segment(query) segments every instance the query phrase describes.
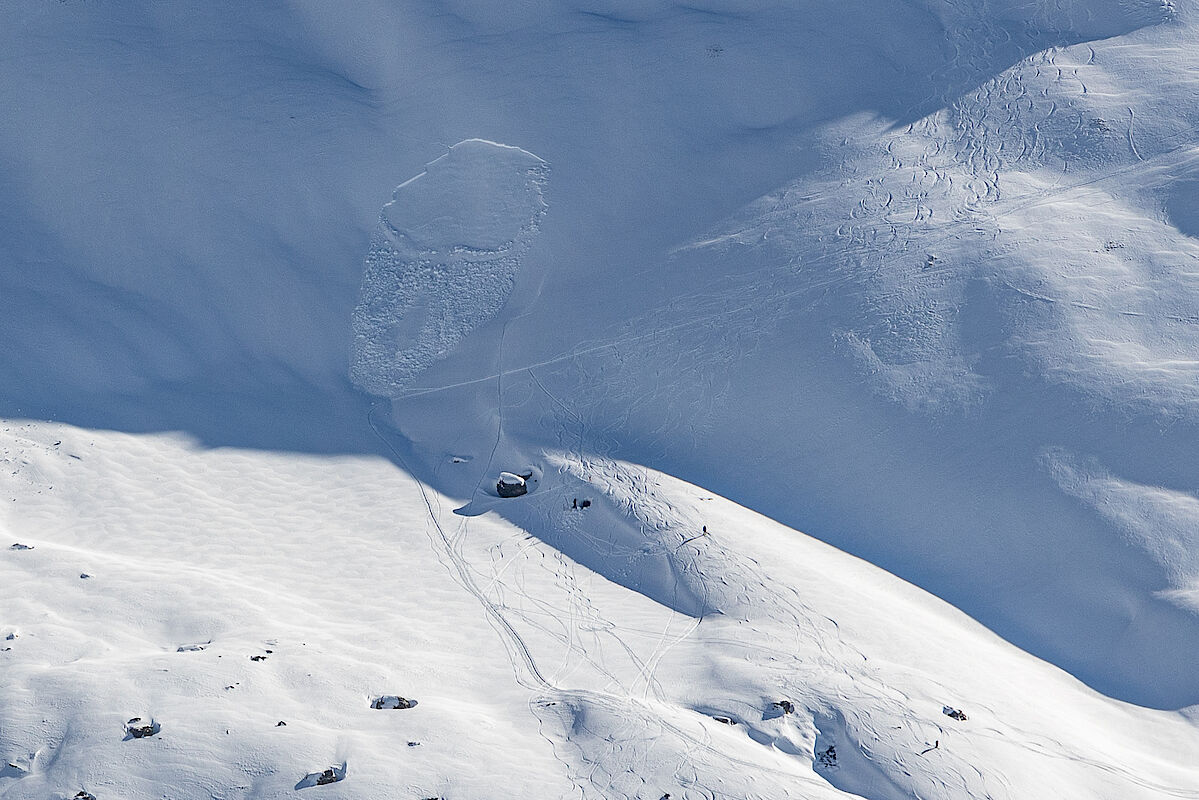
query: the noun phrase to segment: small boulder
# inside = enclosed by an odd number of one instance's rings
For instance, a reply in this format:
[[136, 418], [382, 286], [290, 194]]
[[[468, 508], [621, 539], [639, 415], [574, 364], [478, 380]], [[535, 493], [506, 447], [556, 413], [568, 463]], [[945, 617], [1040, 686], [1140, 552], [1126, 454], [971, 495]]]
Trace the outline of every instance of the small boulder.
[[73, 800], [98, 800], [95, 796], [87, 791], [81, 790], [74, 796]]
[[329, 768], [318, 774], [315, 780], [315, 785], [325, 785], [337, 782], [341, 779], [333, 768]]
[[388, 695], [375, 698], [371, 701], [370, 707], [373, 709], [388, 710], [409, 709], [417, 705], [417, 701], [399, 696], [392, 696]]
[[35, 549], [33, 546], [26, 545], [18, 542], [11, 545], [9, 549], [18, 551], [29, 550]]
[[817, 754], [817, 761], [819, 766], [826, 768], [833, 768], [837, 766], [837, 753], [834, 745], [830, 745], [825, 749]]
[[713, 716], [713, 719], [718, 722], [726, 725], [733, 726], [737, 724], [732, 718], [725, 716]]
[[512, 498], [521, 496], [527, 494], [528, 490], [527, 484], [525, 478], [519, 475], [508, 472], [501, 472], [496, 486], [497, 494], [503, 498]]
[[794, 713], [794, 706], [791, 701], [784, 699], [784, 700], [773, 702], [773, 706], [780, 709], [785, 714], [790, 714]]

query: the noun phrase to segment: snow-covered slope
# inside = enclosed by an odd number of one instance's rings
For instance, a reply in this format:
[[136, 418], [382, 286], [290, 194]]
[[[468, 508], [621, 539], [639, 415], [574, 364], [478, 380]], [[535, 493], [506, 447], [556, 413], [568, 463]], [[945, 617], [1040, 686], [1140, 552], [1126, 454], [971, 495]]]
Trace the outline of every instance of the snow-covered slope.
[[[345, 779], [310, 790], [334, 797], [492, 798], [559, 797], [958, 798], [965, 797], [1150, 798], [1199, 796], [1199, 772], [1191, 758], [1199, 738], [1188, 717], [1114, 702], [999, 638], [944, 603], [864, 562], [676, 479], [622, 462], [552, 454], [536, 491], [509, 502], [519, 526], [497, 517], [454, 514], [453, 501], [376, 456], [326, 458], [201, 448], [177, 436], [137, 436], [27, 423], [4, 428], [5, 531], [25, 547], [0, 552], [0, 579], [12, 604], [5, 611], [3, 733], [7, 759], [0, 791], [12, 798], [70, 797], [82, 789], [101, 797], [278, 797], [309, 790], [315, 776], [332, 767]], [[567, 538], [606, 555], [613, 570], [565, 554]], [[372, 709], [372, 700], [390, 694], [416, 700], [408, 710]], [[135, 739], [124, 732], [130, 719], [154, 720], [158, 734]], [[636, 584], [661, 576], [650, 566], [665, 562], [678, 572], [657, 587]], [[469, 462], [447, 460], [437, 469], [451, 477]]]
[[[7, 423], [0, 532], [33, 548], [2, 552], [0, 624], [9, 632], [0, 700], [0, 795], [70, 797], [83, 786], [127, 796], [274, 797], [300, 790], [353, 796], [887, 797], [1192, 797], [1199, 642], [1198, 274], [1197, 5], [1157, 0], [680, 3], [639, 0], [204, 3], [99, 3], [0, 4], [0, 411]], [[501, 470], [527, 475], [529, 495], [502, 501], [493, 491]], [[151, 715], [160, 734], [122, 742], [126, 720]], [[412, 693], [416, 708], [370, 710], [371, 696]], [[328, 767], [345, 781], [307, 788]]]

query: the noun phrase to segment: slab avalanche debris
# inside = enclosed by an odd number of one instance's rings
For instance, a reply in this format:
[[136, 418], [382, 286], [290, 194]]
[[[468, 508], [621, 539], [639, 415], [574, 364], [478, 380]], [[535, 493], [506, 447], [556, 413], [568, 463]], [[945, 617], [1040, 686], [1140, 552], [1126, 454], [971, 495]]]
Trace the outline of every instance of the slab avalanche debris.
[[354, 313], [354, 344], [350, 375], [357, 386], [381, 397], [396, 395], [431, 364], [445, 357], [467, 334], [500, 312], [512, 290], [524, 255], [548, 206], [543, 196], [549, 170], [547, 163], [525, 150], [473, 138], [459, 143], [427, 166], [426, 171], [399, 186], [383, 211], [366, 265], [359, 303]]

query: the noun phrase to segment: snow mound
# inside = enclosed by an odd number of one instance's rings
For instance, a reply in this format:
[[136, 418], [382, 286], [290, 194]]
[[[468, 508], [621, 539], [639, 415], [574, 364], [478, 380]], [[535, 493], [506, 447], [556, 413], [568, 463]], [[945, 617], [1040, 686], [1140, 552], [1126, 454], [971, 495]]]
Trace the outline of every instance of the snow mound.
[[360, 302], [355, 311], [351, 378], [362, 390], [381, 396], [393, 396], [417, 375], [450, 352], [468, 333], [496, 315], [511, 293], [524, 253], [537, 232], [538, 222], [548, 208], [543, 195], [548, 175], [547, 163], [523, 149], [472, 138], [453, 146], [447, 154], [428, 164], [426, 171], [399, 186], [382, 212], [379, 228], [367, 257]]

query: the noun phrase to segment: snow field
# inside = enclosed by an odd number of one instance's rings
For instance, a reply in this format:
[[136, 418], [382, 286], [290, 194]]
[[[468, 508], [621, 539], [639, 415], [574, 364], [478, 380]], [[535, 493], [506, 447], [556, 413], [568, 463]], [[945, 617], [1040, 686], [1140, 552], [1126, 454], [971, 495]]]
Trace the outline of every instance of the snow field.
[[[418, 492], [389, 465], [370, 458], [300, 459], [264, 454], [198, 450], [181, 437], [135, 437], [42, 426], [12, 426], [21, 438], [4, 443], [18, 474], [6, 477], [4, 531], [33, 545], [32, 551], [3, 551], [6, 600], [4, 623], [20, 632], [4, 656], [3, 755], [31, 759], [30, 770], [0, 786], [6, 797], [71, 797], [84, 786], [98, 796], [147, 797], [289, 797], [305, 774], [348, 762], [347, 781], [320, 789], [331, 796], [485, 796], [498, 781], [515, 796], [555, 795], [562, 781], [538, 762], [551, 757], [490, 629], [474, 608], [458, 613], [459, 594], [429, 548]], [[132, 716], [151, 716], [163, 726], [158, 737], [124, 741], [122, 726]], [[402, 711], [372, 711], [370, 698], [393, 693], [418, 698], [418, 707]], [[526, 771], [512, 771], [511, 751], [520, 751]], [[43, 479], [22, 487], [33, 470]]]
[[[1062, 798], [1199, 796], [1199, 777], [1187, 763], [1196, 733], [1183, 717], [1113, 702], [998, 638], [940, 601], [871, 566], [688, 484], [634, 465], [549, 454], [537, 490], [505, 504], [523, 525], [454, 513], [455, 503], [377, 458], [309, 459], [224, 450], [197, 450], [179, 437], [141, 437], [29, 424], [8, 426], [5, 529], [33, 549], [3, 551], [4, 582], [24, 598], [3, 620], [18, 636], [6, 652], [3, 748], [26, 771], [4, 776], [11, 797], [71, 796], [78, 789], [152, 798], [166, 785], [180, 797], [288, 797], [308, 774], [346, 763], [346, 780], [319, 789], [334, 796], [400, 792], [401, 796], [492, 796], [743, 797], [1019, 797], [1046, 790]], [[712, 607], [696, 617], [669, 609], [633, 575], [609, 575], [614, 559], [572, 560], [553, 544], [555, 522], [569, 517], [574, 535], [593, 539], [595, 552], [623, 553], [640, 530], [643, 548], [662, 550], [678, 575]], [[389, 692], [417, 698], [417, 707], [402, 711], [371, 711], [369, 698]], [[163, 726], [156, 737], [125, 739], [122, 725], [136, 715]], [[941, 705], [966, 708], [966, 723], [946, 718]], [[628, 570], [655, 573], [654, 563], [624, 558]], [[822, 767], [816, 756], [833, 745], [837, 767]], [[796, 713], [783, 715], [772, 703], [792, 700]], [[585, 510], [570, 507], [575, 493], [592, 501]], [[627, 525], [619, 540], [607, 529]]]

